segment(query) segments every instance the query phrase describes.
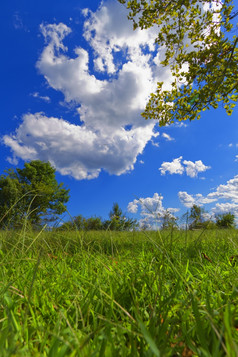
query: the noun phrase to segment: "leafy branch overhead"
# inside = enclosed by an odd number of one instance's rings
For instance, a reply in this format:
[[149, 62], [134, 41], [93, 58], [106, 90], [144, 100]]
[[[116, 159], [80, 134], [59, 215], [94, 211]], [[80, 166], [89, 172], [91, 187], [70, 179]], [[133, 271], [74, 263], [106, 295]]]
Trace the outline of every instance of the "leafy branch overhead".
[[219, 1], [215, 0], [136, 0], [117, 0], [130, 10], [128, 18], [133, 21], [134, 28], [146, 29], [156, 25], [158, 29], [158, 34], [156, 41], [159, 47], [165, 51], [165, 56], [161, 64], [170, 68], [174, 78], [170, 90], [165, 90], [162, 82], [158, 82], [156, 92], [151, 94], [149, 101], [142, 116], [148, 119], [158, 119], [161, 126], [177, 121], [200, 119], [200, 112], [212, 108], [218, 108], [219, 104], [222, 104], [227, 114], [231, 115], [238, 99], [238, 42], [236, 18], [238, 14], [234, 9], [234, 4], [232, 0]]

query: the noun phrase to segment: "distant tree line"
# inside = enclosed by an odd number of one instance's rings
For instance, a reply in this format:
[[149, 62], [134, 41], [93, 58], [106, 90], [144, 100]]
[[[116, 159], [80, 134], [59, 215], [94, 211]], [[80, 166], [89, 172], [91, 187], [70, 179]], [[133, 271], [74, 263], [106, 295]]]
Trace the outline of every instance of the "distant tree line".
[[[69, 189], [65, 188], [62, 183], [58, 184], [55, 175], [55, 170], [49, 162], [43, 162], [39, 160], [34, 160], [28, 163], [25, 163], [22, 169], [19, 168], [6, 170], [4, 174], [0, 175], [0, 229], [17, 229], [27, 224], [34, 228], [40, 228], [46, 225], [52, 226], [66, 210], [66, 204], [69, 199]], [[140, 226], [136, 219], [128, 218], [122, 211], [118, 203], [114, 203], [112, 209], [109, 213], [109, 219], [104, 220], [100, 217], [94, 217], [86, 218], [81, 215], [75, 217], [69, 221], [56, 228], [62, 230], [76, 229], [81, 230], [99, 230], [128, 231], [136, 229], [152, 229], [149, 227]], [[205, 210], [197, 205], [193, 205], [190, 210], [183, 217], [187, 229], [235, 228], [235, 214], [229, 213], [219, 214], [215, 216], [215, 220], [205, 219], [206, 215]], [[160, 229], [164, 230], [179, 229], [178, 218], [174, 217], [167, 209], [160, 217]]]
[[[235, 215], [230, 212], [216, 215], [212, 217], [201, 207], [194, 204], [189, 211], [184, 214], [181, 218], [173, 216], [169, 210], [165, 210], [164, 212], [157, 216], [155, 216], [155, 222], [159, 223], [160, 230], [182, 230], [187, 229], [191, 230], [206, 229], [213, 229], [220, 228], [218, 229], [231, 228], [236, 228]], [[151, 222], [146, 223], [146, 220], [140, 227], [141, 230], [146, 230], [159, 229], [157, 228], [152, 228]]]
[[71, 220], [64, 223], [56, 230], [70, 230], [74, 229], [88, 231], [93, 230], [97, 231], [100, 230], [123, 231], [130, 231], [137, 228], [138, 226], [137, 220], [126, 217], [123, 213], [118, 204], [119, 203], [114, 203], [112, 209], [109, 214], [109, 220], [104, 220], [100, 217], [95, 216], [95, 217], [86, 218], [81, 215], [76, 216]]
[[228, 213], [218, 214], [215, 217], [215, 221], [211, 219], [205, 219], [204, 217], [206, 216], [204, 208], [194, 204], [186, 215], [187, 215], [187, 220], [186, 224], [189, 229], [203, 229], [224, 228], [235, 228], [235, 215], [229, 212]]

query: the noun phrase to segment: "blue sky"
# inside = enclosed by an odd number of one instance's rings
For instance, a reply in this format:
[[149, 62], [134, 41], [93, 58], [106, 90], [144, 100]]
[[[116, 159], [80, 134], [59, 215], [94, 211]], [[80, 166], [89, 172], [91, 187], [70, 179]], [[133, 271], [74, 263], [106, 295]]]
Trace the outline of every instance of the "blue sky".
[[155, 121], [145, 121], [140, 115], [151, 92], [155, 90], [157, 81], [163, 81], [168, 88], [172, 80], [169, 70], [161, 67], [162, 50], [155, 47], [154, 41], [157, 31], [155, 27], [145, 31], [132, 31], [132, 23], [128, 21], [126, 9], [115, 0], [104, 1], [82, 0], [57, 0], [34, 2], [30, 0], [18, 1], [1, 1], [0, 7], [1, 45], [2, 50], [0, 59], [1, 77], [1, 114], [0, 125], [1, 141], [0, 172], [9, 167], [22, 167], [25, 161], [36, 159], [50, 161], [57, 171], [57, 179], [70, 189], [70, 199], [67, 206], [70, 215], [99, 216], [106, 218], [115, 201], [129, 217], [151, 220], [145, 207], [154, 212], [163, 213], [166, 209], [179, 217], [195, 203], [202, 206], [213, 216], [218, 213], [231, 212], [238, 216], [238, 113], [237, 108], [229, 118], [222, 108], [203, 112], [200, 121], [178, 123], [168, 127], [160, 128]]

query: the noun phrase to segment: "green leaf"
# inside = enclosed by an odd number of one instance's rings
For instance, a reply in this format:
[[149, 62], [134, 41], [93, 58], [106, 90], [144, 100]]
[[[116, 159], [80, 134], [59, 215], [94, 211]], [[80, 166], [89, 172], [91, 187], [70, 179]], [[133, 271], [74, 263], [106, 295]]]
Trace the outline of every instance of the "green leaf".
[[138, 316], [137, 318], [138, 324], [145, 339], [149, 346], [151, 350], [154, 354], [156, 357], [160, 357], [161, 355], [159, 350], [155, 342], [151, 336], [149, 332], [146, 328], [144, 324], [140, 318]]

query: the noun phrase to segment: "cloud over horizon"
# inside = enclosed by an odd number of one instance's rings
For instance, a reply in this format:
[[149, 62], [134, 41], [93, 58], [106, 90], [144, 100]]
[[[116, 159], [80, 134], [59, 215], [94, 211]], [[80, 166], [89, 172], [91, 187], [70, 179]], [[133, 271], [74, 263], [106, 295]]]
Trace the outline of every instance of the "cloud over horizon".
[[133, 201], [129, 202], [127, 208], [128, 212], [136, 214], [140, 209], [140, 214], [141, 218], [139, 222], [141, 227], [152, 228], [157, 224], [160, 224], [162, 218], [165, 214], [171, 216], [169, 217], [174, 217], [174, 213], [178, 212], [180, 210], [177, 208], [167, 208], [167, 209], [163, 207], [163, 197], [157, 193], [153, 193], [155, 194], [151, 197], [135, 199]]
[[190, 208], [195, 204], [201, 206], [215, 202], [217, 203], [211, 209], [212, 215], [223, 213], [232, 213], [238, 216], [238, 174], [232, 179], [228, 180], [226, 184], [222, 184], [217, 187], [214, 191], [205, 196], [201, 194], [191, 195], [184, 191], [180, 191], [178, 194], [179, 199], [184, 206]]

